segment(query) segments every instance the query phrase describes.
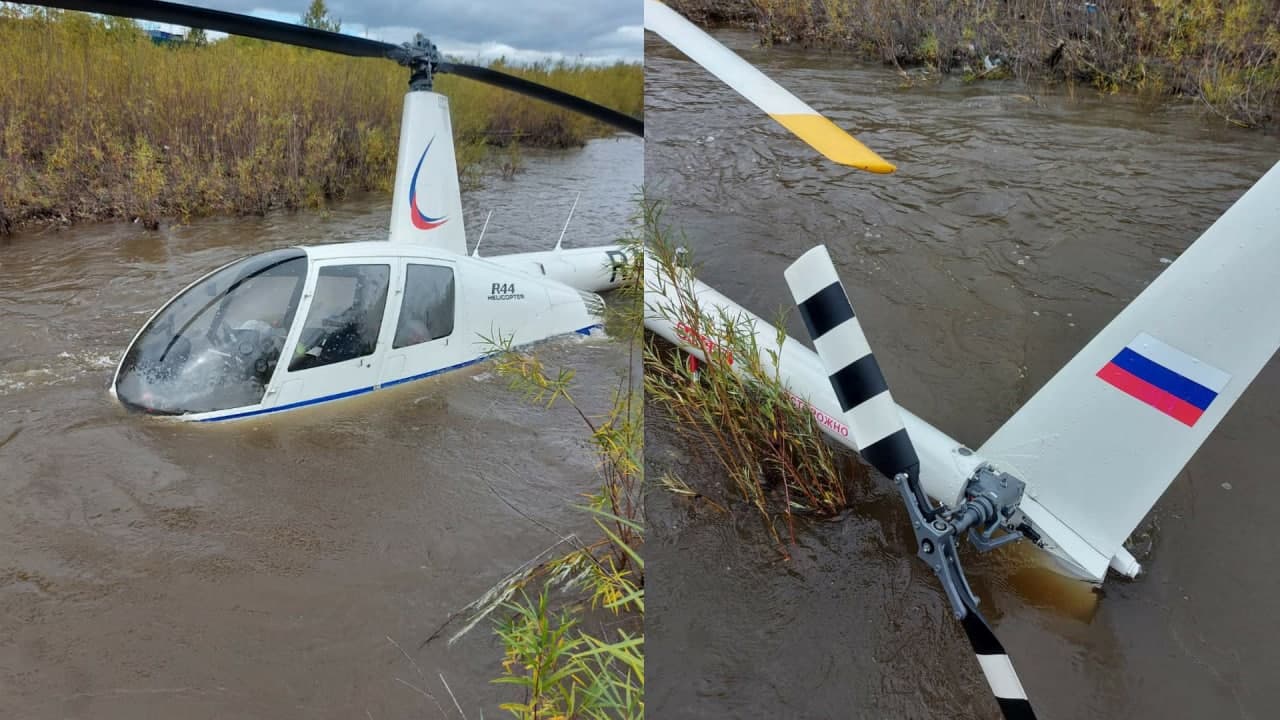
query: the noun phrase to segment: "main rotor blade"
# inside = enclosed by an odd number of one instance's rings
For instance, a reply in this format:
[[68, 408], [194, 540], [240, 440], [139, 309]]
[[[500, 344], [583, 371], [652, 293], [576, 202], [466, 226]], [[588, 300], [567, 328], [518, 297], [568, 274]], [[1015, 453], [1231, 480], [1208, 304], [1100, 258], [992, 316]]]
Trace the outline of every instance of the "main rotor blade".
[[51, 0], [34, 4], [70, 10], [102, 14], [195, 27], [241, 36], [277, 42], [358, 57], [389, 57], [402, 49], [398, 45], [298, 25], [227, 12], [155, 0]]
[[986, 621], [976, 608], [970, 606], [961, 622], [991, 690], [1006, 720], [1036, 720], [1034, 712], [1009, 658], [1004, 648]]
[[833, 162], [877, 173], [891, 173], [895, 167], [774, 81], [676, 12], [658, 0], [645, 0], [645, 28], [658, 34], [695, 62], [705, 68], [802, 140]]
[[[35, 4], [59, 8], [195, 27], [358, 57], [375, 57], [402, 60], [409, 51], [403, 46], [282, 22], [233, 13], [155, 0], [52, 0]], [[454, 74], [511, 91], [589, 116], [631, 134], [643, 136], [643, 121], [565, 92], [485, 67], [440, 61], [436, 71]]]
[[448, 62], [441, 62], [438, 70], [492, 85], [558, 106], [588, 116], [634, 135], [643, 136], [644, 128], [642, 120], [592, 102], [580, 97], [503, 72], [480, 66]]

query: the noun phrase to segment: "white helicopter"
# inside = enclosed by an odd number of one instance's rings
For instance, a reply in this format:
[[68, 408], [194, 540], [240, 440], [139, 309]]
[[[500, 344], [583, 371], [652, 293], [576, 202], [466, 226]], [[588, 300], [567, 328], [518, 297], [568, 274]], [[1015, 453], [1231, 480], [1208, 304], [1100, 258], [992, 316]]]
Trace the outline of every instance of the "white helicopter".
[[[980, 613], [959, 563], [955, 542], [965, 535], [983, 552], [1024, 537], [1046, 552], [1060, 574], [1098, 585], [1110, 570], [1134, 578], [1141, 566], [1122, 544], [1280, 346], [1280, 288], [1280, 167], [1278, 163], [1095, 337], [975, 452], [895, 403], [824, 246], [816, 247], [798, 258], [784, 274], [817, 352], [790, 338], [779, 346], [776, 328], [670, 262], [660, 265], [650, 252], [645, 263], [645, 327], [701, 361], [721, 333], [678, 320], [693, 299], [702, 322], [751, 328], [765, 368], [776, 371], [795, 402], [813, 412], [817, 427], [895, 481], [915, 527], [919, 555], [937, 573], [1006, 718], [1035, 717], [1007, 655]], [[645, 0], [645, 25], [833, 162], [881, 173], [896, 169], [834, 124], [658, 0]]]
[[491, 354], [497, 337], [516, 346], [601, 327], [604, 302], [596, 293], [618, 286], [628, 256], [619, 244], [563, 250], [558, 240], [553, 250], [480, 258], [478, 247], [468, 256], [448, 100], [431, 89], [435, 72], [452, 73], [521, 93], [589, 116], [642, 137], [642, 121], [569, 94], [487, 68], [446, 61], [421, 35], [413, 44], [398, 45], [220, 11], [155, 1], [71, 1], [39, 3], [47, 6], [177, 24], [355, 56], [390, 58], [410, 69], [409, 90], [405, 97], [389, 239], [385, 241], [317, 245], [274, 250], [237, 260], [198, 279], [157, 311], [133, 339], [113, 377], [110, 393], [127, 407], [193, 421], [224, 421], [282, 412], [402, 384], [477, 363]]

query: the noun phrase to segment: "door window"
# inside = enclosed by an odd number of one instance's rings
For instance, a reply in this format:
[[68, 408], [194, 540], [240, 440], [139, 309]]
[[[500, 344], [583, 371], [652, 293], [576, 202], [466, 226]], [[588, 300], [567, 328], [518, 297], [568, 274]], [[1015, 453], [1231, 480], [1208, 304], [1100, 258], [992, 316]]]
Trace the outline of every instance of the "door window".
[[405, 290], [393, 347], [400, 348], [446, 337], [452, 333], [454, 325], [454, 309], [455, 289], [453, 269], [447, 267], [431, 265], [408, 264], [407, 269]]
[[309, 312], [289, 366], [291, 372], [355, 359], [373, 354], [376, 348], [387, 297], [390, 275], [390, 265], [363, 264], [359, 265], [327, 266], [320, 269]]

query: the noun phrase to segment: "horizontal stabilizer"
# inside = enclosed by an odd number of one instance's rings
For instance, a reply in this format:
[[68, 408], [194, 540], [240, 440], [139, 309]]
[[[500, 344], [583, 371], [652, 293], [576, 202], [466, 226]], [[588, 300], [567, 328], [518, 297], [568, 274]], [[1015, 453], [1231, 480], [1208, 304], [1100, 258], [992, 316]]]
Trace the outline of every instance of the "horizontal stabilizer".
[[1071, 360], [980, 448], [979, 453], [1026, 482], [1028, 495], [1106, 558], [1113, 555], [1280, 346], [1280, 163], [1273, 168]]

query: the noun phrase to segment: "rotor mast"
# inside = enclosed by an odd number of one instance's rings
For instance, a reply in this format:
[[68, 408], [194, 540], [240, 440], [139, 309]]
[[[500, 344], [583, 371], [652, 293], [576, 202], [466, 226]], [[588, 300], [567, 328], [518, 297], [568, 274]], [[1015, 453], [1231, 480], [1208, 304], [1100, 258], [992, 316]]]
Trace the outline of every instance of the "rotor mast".
[[409, 88], [404, 98], [389, 234], [389, 241], [428, 245], [459, 255], [465, 255], [467, 243], [448, 97], [434, 91], [434, 75], [447, 66], [435, 44], [419, 33], [411, 43], [406, 43], [387, 52], [387, 56], [410, 70]]

